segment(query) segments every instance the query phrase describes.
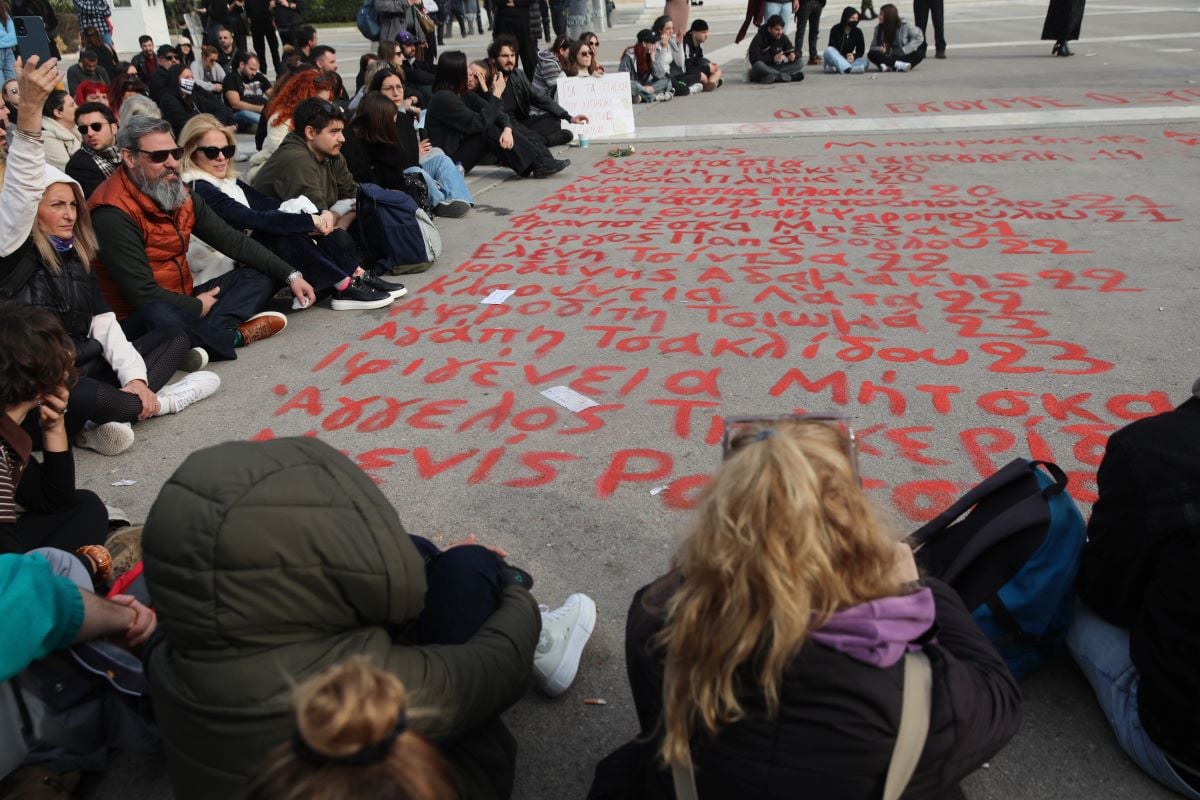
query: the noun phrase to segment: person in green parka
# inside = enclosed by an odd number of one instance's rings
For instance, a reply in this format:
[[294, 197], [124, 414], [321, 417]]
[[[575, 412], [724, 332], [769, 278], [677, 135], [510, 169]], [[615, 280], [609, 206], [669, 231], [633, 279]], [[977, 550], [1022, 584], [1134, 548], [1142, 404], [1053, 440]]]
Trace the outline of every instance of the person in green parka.
[[474, 542], [440, 551], [425, 539], [408, 535], [389, 502], [366, 474], [338, 451], [313, 437], [257, 442], [229, 442], [193, 453], [164, 485], [144, 525], [143, 554], [146, 582], [158, 614], [160, 635], [148, 645], [147, 671], [173, 789], [177, 799], [239, 797], [269, 751], [293, 738], [290, 700], [294, 686], [357, 654], [403, 680], [413, 705], [433, 711], [410, 724], [436, 744], [455, 772], [461, 800], [508, 798], [513, 785], [516, 742], [498, 716], [522, 697], [533, 675], [546, 692], [558, 695], [570, 685], [595, 621], [595, 604], [583, 594], [572, 595], [561, 609], [542, 612], [527, 588], [529, 576]]

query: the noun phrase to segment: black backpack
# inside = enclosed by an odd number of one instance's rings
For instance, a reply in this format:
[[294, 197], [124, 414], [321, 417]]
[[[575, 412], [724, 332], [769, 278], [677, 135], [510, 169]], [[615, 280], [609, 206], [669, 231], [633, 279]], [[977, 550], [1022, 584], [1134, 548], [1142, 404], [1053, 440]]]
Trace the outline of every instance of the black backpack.
[[1041, 664], [1064, 638], [1071, 619], [1075, 581], [1086, 536], [1086, 525], [1072, 497], [1066, 492], [1067, 476], [1055, 463], [1016, 459], [970, 490], [936, 518], [911, 535], [917, 562], [927, 574], [940, 578], [955, 588], [986, 635], [992, 640], [1016, 678]]

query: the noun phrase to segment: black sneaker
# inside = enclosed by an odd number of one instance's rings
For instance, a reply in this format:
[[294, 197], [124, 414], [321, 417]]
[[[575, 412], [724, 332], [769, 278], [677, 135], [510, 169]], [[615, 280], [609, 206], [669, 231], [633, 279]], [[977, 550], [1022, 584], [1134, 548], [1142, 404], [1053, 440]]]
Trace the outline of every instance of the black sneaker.
[[540, 164], [532, 170], [531, 177], [537, 179], [542, 179], [550, 177], [560, 172], [572, 163], [568, 159], [554, 160]]
[[387, 294], [393, 298], [398, 298], [407, 294], [407, 290], [404, 284], [396, 282], [389, 282], [374, 274], [369, 272], [365, 272], [358, 278], [364, 285], [370, 288]]
[[470, 211], [471, 207], [469, 203], [464, 200], [458, 199], [454, 199], [438, 203], [435, 207], [435, 212], [438, 217], [459, 218], [463, 217]]
[[358, 278], [354, 278], [344, 291], [334, 291], [331, 303], [332, 309], [337, 311], [381, 308], [391, 304], [394, 298], [388, 293], [377, 290], [366, 285]]

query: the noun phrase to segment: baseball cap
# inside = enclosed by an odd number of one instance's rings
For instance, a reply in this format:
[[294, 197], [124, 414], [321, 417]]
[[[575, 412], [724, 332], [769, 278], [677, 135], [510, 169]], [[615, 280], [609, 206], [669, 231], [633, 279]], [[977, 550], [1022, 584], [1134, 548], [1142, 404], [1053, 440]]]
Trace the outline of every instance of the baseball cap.
[[659, 37], [655, 35], [653, 31], [649, 29], [642, 29], [637, 34], [637, 42], [640, 43], [652, 44], [658, 41]]
[[415, 36], [410, 31], [402, 31], [395, 36], [395, 41], [402, 45], [411, 44], [417, 44], [418, 42]]

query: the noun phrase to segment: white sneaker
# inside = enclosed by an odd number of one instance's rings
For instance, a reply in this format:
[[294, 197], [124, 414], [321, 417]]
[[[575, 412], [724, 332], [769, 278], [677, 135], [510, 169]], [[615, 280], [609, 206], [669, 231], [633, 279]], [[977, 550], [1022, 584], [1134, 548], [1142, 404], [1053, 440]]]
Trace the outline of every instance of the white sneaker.
[[689, 86], [689, 94], [694, 95], [703, 93], [704, 88], [701, 83], [694, 83]]
[[910, 70], [911, 66], [908, 62], [900, 61], [896, 61], [894, 65], [895, 71], [900, 72], [906, 72]]
[[547, 606], [540, 606], [542, 613], [542, 629], [535, 652], [534, 663], [535, 676], [542, 690], [551, 697], [559, 696], [568, 689], [576, 676], [582, 652], [594, 628], [596, 619], [596, 609], [594, 601], [585, 594], [577, 593], [568, 597], [563, 606], [550, 612]]
[[888, 72], [889, 68], [887, 64], [882, 63], [878, 65], [880, 71], [883, 72]]
[[131, 423], [108, 422], [80, 432], [76, 441], [77, 446], [92, 450], [106, 456], [115, 456], [127, 450], [133, 443], [135, 438]]
[[209, 362], [209, 355], [205, 349], [200, 347], [194, 347], [189, 350], [180, 366], [180, 370], [190, 373], [202, 370]]
[[209, 371], [197, 371], [189, 374], [179, 381], [164, 387], [158, 392], [159, 408], [157, 416], [179, 413], [192, 404], [213, 394], [220, 386], [220, 379], [217, 374]]

